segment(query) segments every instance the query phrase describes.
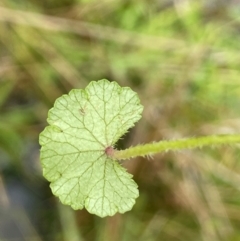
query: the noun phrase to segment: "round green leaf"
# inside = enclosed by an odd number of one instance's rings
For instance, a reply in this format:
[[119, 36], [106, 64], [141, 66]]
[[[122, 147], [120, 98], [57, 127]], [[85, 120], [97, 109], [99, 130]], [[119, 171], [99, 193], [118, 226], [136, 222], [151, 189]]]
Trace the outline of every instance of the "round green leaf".
[[50, 109], [47, 120], [49, 124], [40, 135], [41, 154], [40, 156], [44, 177], [51, 182], [50, 186], [54, 194], [59, 197], [62, 203], [69, 205], [74, 209], [81, 209], [85, 207], [88, 211], [101, 217], [111, 216], [118, 212], [123, 213], [131, 209], [139, 195], [136, 183], [132, 180], [132, 176], [115, 160], [111, 159], [111, 152], [112, 148], [118, 139], [141, 118], [143, 108], [136, 93], [127, 87], [121, 87], [115, 82], [110, 82], [106, 80], [93, 81], [87, 86], [85, 90], [77, 89], [73, 89], [68, 95], [64, 95], [57, 99], [52, 109]]

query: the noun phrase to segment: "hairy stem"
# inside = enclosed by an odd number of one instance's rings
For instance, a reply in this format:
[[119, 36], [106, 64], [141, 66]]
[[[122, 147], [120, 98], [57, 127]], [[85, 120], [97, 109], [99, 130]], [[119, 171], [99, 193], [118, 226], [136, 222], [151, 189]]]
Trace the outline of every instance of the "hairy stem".
[[197, 148], [205, 146], [214, 146], [226, 144], [240, 143], [240, 135], [215, 135], [211, 136], [207, 136], [194, 138], [178, 139], [180, 140], [161, 141], [159, 142], [148, 144], [140, 145], [123, 150], [115, 150], [112, 156], [114, 158], [119, 160], [122, 159], [127, 159], [139, 156], [145, 156], [152, 155], [158, 153], [174, 150], [188, 149]]

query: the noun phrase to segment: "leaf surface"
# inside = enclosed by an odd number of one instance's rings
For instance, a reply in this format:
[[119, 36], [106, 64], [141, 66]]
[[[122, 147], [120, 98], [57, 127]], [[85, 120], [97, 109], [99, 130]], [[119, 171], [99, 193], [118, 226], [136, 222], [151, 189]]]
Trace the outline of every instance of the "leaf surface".
[[81, 209], [85, 207], [88, 211], [101, 217], [111, 216], [118, 212], [123, 213], [131, 209], [139, 195], [136, 183], [132, 180], [132, 175], [127, 172], [116, 160], [113, 160], [105, 150], [113, 147], [117, 140], [140, 119], [143, 108], [136, 93], [127, 87], [121, 87], [115, 82], [110, 82], [106, 80], [93, 81], [87, 86], [85, 90], [79, 89], [73, 89], [68, 95], [64, 95], [57, 99], [53, 108], [49, 110], [48, 118], [47, 120], [49, 124], [40, 135], [41, 152], [40, 157], [44, 176], [49, 182], [53, 193], [58, 196], [63, 204], [71, 205], [72, 209]]

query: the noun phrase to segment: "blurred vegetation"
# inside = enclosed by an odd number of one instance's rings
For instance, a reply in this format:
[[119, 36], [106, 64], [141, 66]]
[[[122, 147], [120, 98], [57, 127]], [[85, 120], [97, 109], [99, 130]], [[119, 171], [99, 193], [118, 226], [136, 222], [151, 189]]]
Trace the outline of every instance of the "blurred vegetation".
[[157, 140], [212, 134], [240, 133], [239, 107], [240, 103], [240, 26], [239, 22], [240, 2], [236, 0], [227, 1], [223, 0], [198, 1], [190, 0], [98, 0], [24, 1], [2, 0], [0, 4], [0, 241], [20, 240], [58, 240], [63, 241], [98, 240], [183, 241], [187, 240], [216, 241], [240, 241], [240, 156], [239, 147], [205, 148], [201, 150], [187, 151], [156, 156], [151, 160], [140, 158], [122, 163], [133, 175], [140, 188], [140, 195], [133, 210], [124, 214], [102, 219], [88, 213], [84, 210], [75, 212], [64, 206], [52, 195], [47, 182], [42, 178], [39, 157], [38, 135], [46, 125], [47, 112], [52, 106], [56, 98], [74, 88], [84, 88], [90, 81], [105, 78], [116, 81], [123, 86], [129, 86], [138, 93], [145, 107], [142, 121], [119, 142], [119, 148]]

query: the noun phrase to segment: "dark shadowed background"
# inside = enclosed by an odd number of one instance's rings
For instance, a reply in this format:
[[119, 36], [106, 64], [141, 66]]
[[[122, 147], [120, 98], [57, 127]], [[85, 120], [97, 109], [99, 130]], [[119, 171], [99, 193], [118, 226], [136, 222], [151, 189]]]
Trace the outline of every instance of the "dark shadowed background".
[[105, 78], [117, 82], [122, 86], [128, 86], [138, 93], [144, 108], [143, 118], [118, 144], [118, 148], [125, 148], [135, 144], [161, 140], [215, 134], [240, 133], [240, 1], [236, 0], [174, 0], [41, 0], [25, 1], [1, 0], [0, 7], [0, 241], [141, 241], [184, 241], [188, 240], [201, 241], [240, 241], [240, 153], [238, 145], [187, 151], [157, 155], [151, 159], [137, 158], [123, 163], [139, 185], [140, 195], [132, 211], [103, 219], [88, 213], [84, 210], [74, 211], [63, 205], [52, 194], [48, 183], [44, 180], [39, 159], [38, 135], [46, 125], [47, 112], [53, 105], [56, 98], [68, 92], [73, 88], [84, 88], [90, 81]]

